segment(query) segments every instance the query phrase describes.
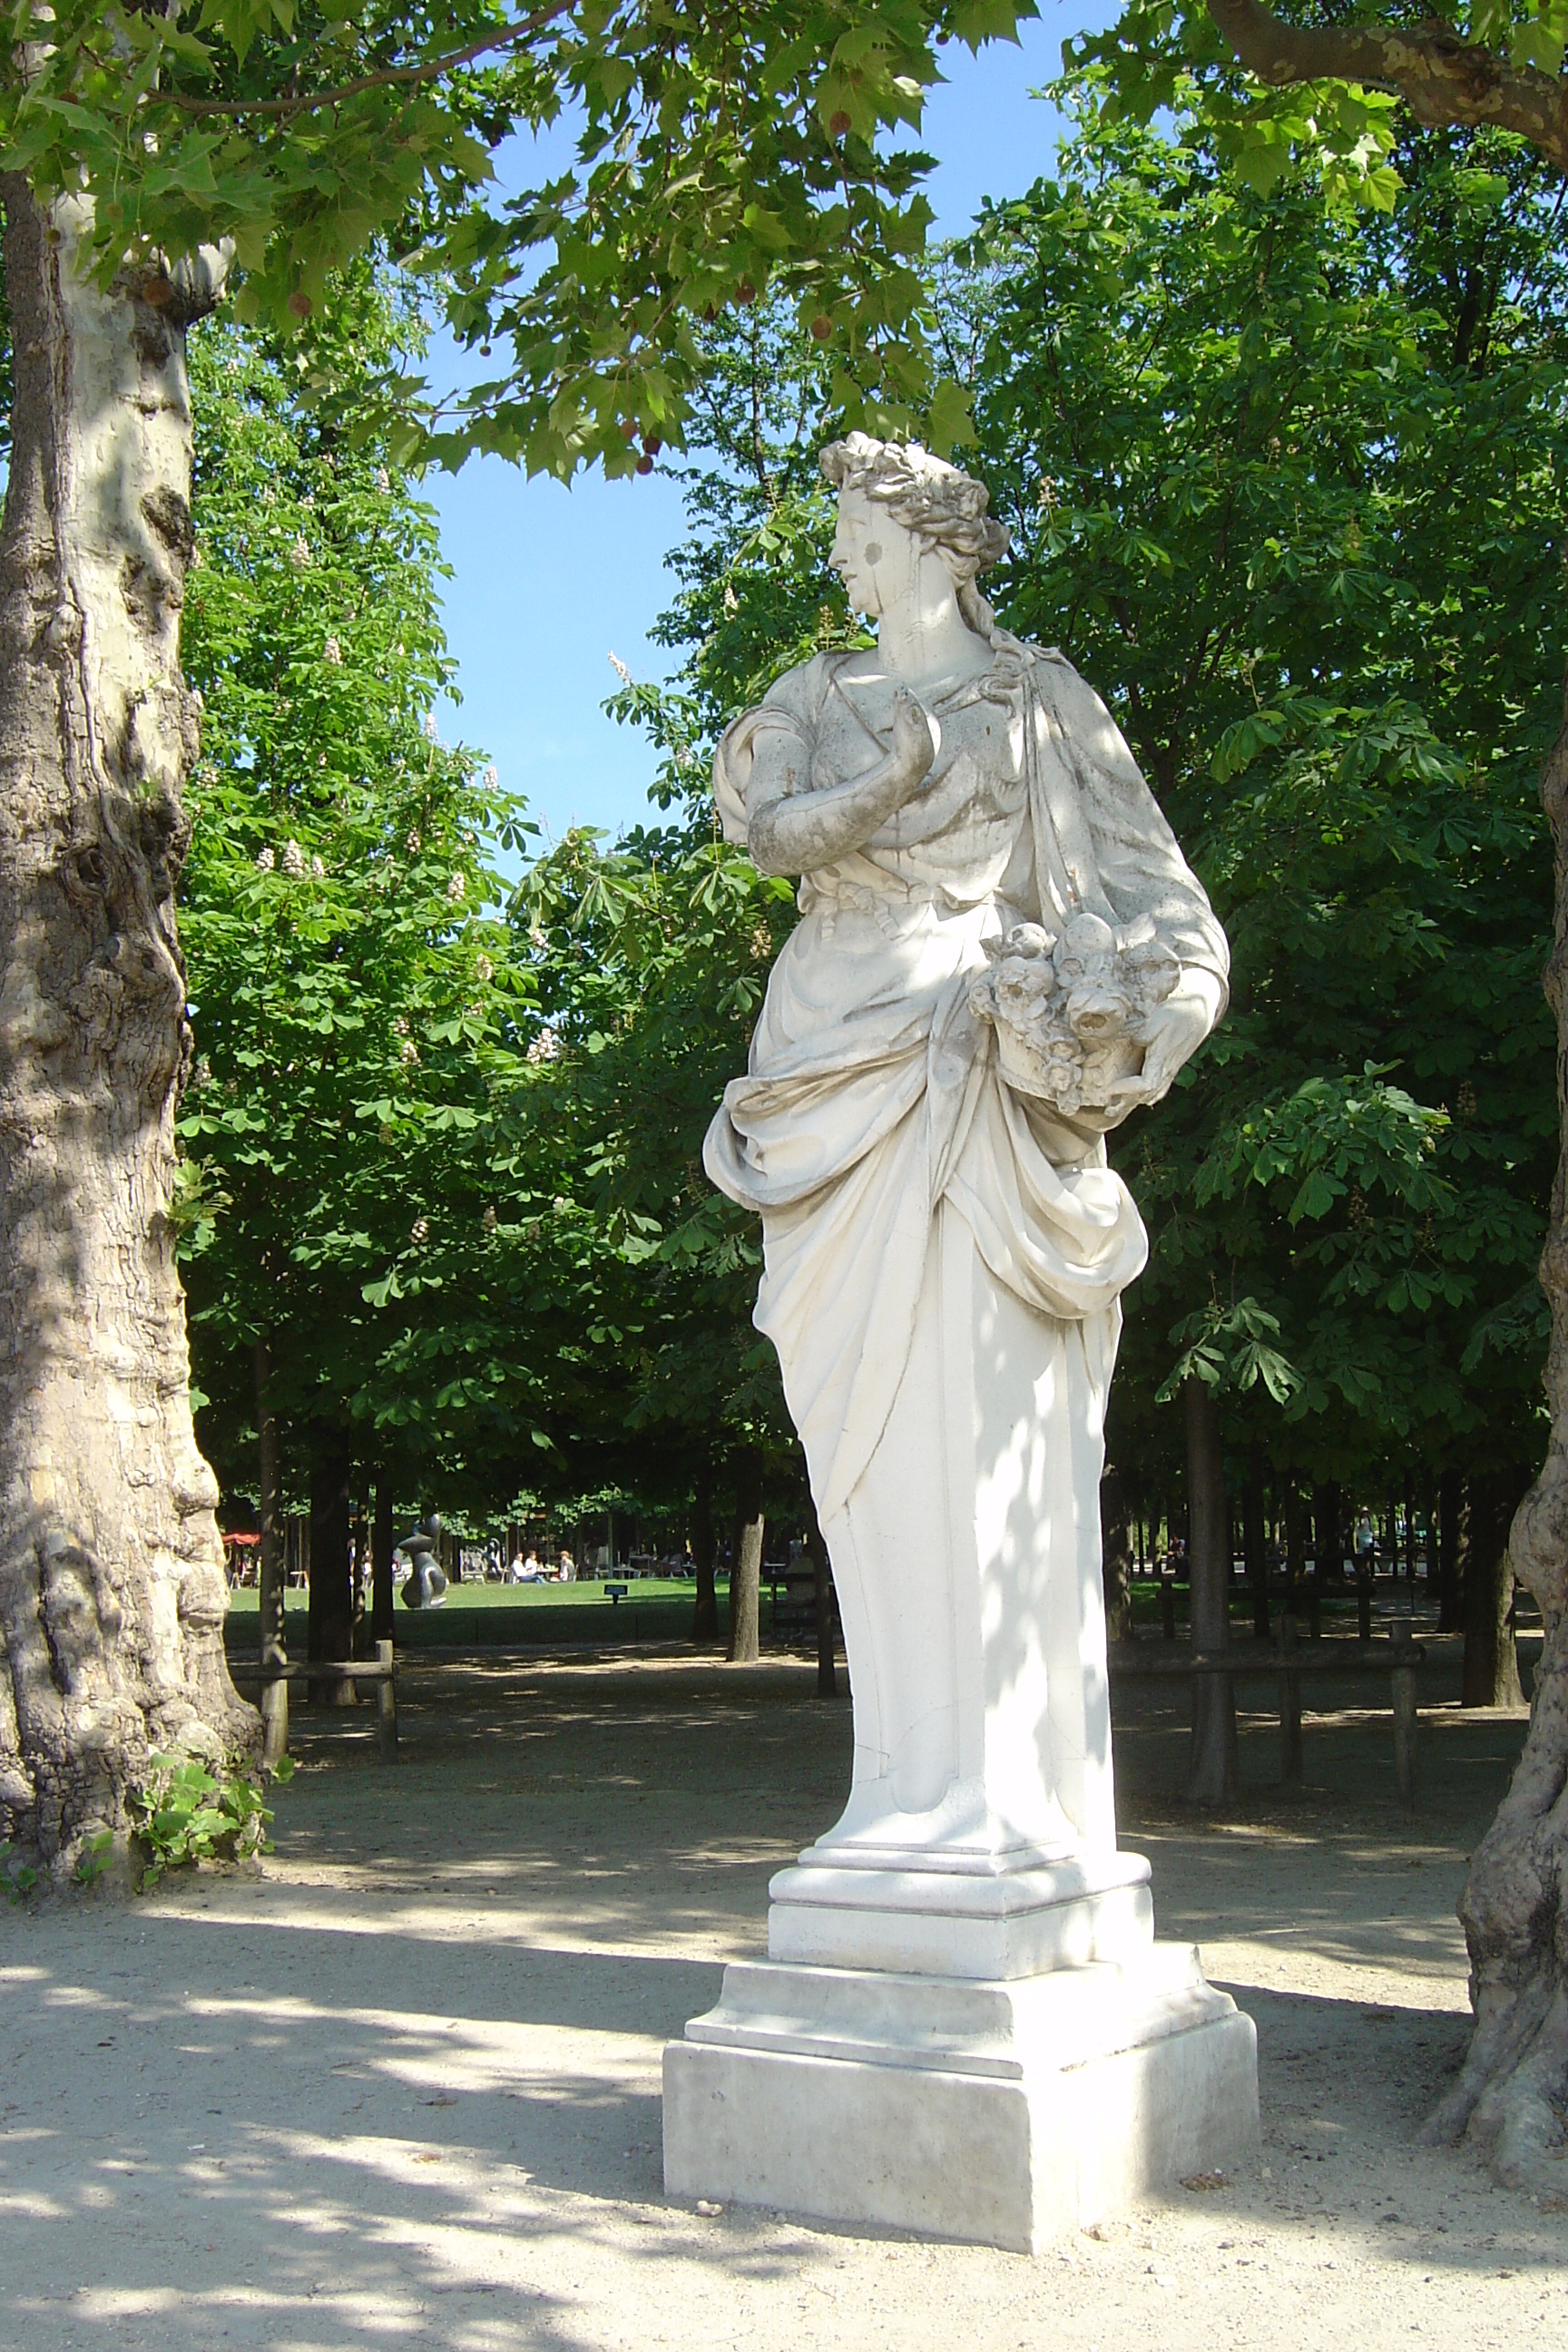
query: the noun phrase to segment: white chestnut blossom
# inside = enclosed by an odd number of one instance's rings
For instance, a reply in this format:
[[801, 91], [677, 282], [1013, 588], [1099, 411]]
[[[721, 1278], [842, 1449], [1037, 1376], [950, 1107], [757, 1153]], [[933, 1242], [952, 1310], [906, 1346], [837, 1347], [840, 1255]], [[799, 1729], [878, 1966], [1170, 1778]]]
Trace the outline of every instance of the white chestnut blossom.
[[527, 1050], [527, 1061], [536, 1067], [554, 1063], [560, 1058], [561, 1046], [559, 1038], [553, 1029], [542, 1028], [531, 1040]]
[[489, 1204], [481, 1215], [481, 1230], [487, 1237], [494, 1234], [498, 1225], [498, 1214], [494, 1204]]
[[477, 959], [475, 970], [477, 976], [482, 984], [489, 984], [494, 975], [494, 967], [490, 959], [482, 952]]
[[374, 474], [374, 487], [378, 492], [384, 494], [390, 491], [390, 476], [387, 468], [384, 466], [377, 466]]
[[400, 1046], [399, 1060], [406, 1067], [417, 1063], [419, 1059], [418, 1048], [413, 1041], [405, 1038]]
[[446, 894], [448, 899], [455, 902], [463, 900], [466, 896], [466, 883], [464, 876], [459, 872], [455, 872], [450, 876], [447, 887]]
[[418, 855], [422, 847], [422, 836], [416, 829], [412, 829], [406, 836], [406, 846], [410, 855]]
[[302, 533], [295, 538], [289, 551], [289, 561], [292, 568], [301, 572], [310, 566], [311, 560], [310, 546]]
[[483, 774], [483, 782], [486, 789], [492, 791], [499, 787], [500, 780], [499, 770], [493, 762], [487, 765]]
[[423, 730], [426, 740], [433, 742], [437, 740], [437, 726], [435, 714], [427, 714], [423, 723]]
[[325, 660], [329, 666], [341, 666], [342, 659], [341, 642], [335, 635], [329, 635], [325, 641], [324, 652]]
[[410, 1231], [410, 1241], [416, 1244], [421, 1244], [426, 1240], [429, 1229], [427, 1218], [422, 1215], [415, 1220]]
[[310, 867], [312, 875], [317, 878], [324, 878], [326, 870], [323, 861], [318, 853], [311, 856]]
[[272, 872], [275, 865], [275, 855], [271, 845], [265, 845], [257, 853], [255, 863], [258, 869], [263, 872]]
[[296, 877], [302, 877], [306, 869], [305, 855], [298, 840], [290, 837], [284, 845], [281, 861], [284, 873]]

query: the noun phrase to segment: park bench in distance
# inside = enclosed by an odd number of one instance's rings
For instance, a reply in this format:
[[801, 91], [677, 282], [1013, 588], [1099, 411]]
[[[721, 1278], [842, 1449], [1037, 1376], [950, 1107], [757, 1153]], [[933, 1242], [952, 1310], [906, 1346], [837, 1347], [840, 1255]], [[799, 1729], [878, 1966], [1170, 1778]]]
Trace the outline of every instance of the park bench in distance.
[[1227, 1681], [1264, 1677], [1277, 1682], [1283, 1781], [1289, 1786], [1302, 1779], [1300, 1676], [1389, 1677], [1394, 1729], [1395, 1780], [1402, 1803], [1413, 1808], [1415, 1795], [1417, 1728], [1417, 1673], [1426, 1654], [1403, 1626], [1394, 1625], [1386, 1641], [1321, 1641], [1303, 1650], [1297, 1645], [1295, 1619], [1286, 1614], [1279, 1619], [1279, 1639], [1272, 1653], [1265, 1644], [1185, 1655], [1151, 1654], [1152, 1646], [1119, 1643], [1110, 1650], [1109, 1667], [1113, 1685], [1118, 1679], [1187, 1679], [1216, 1675]]
[[[264, 1731], [263, 1761], [270, 1768], [288, 1754], [289, 1725], [288, 1682], [334, 1679], [369, 1682], [376, 1685], [378, 1751], [383, 1761], [395, 1761], [398, 1744], [395, 1648], [391, 1640], [377, 1641], [375, 1660], [278, 1662], [260, 1663], [250, 1668], [259, 1675]], [[231, 1660], [231, 1668], [245, 1672], [248, 1662]]]

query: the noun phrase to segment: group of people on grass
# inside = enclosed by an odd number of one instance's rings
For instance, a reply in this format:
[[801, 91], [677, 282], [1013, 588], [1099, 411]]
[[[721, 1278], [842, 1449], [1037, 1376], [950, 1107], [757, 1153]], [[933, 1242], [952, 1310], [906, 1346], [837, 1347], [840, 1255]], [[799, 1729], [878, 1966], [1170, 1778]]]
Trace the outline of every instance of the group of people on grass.
[[564, 1547], [561, 1548], [553, 1567], [542, 1560], [535, 1547], [531, 1543], [525, 1551], [515, 1552], [509, 1568], [506, 1580], [514, 1584], [543, 1583], [552, 1581], [569, 1582], [575, 1580], [577, 1570], [571, 1552]]

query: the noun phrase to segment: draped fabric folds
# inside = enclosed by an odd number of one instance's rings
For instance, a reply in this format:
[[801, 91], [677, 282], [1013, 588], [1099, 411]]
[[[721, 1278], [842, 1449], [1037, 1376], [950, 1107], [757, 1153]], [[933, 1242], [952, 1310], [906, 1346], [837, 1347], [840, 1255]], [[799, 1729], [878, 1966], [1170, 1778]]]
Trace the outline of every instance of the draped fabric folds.
[[[987, 943], [1023, 919], [1056, 929], [1080, 908], [1158, 934], [1184, 962], [1226, 977], [1225, 939], [1109, 713], [1062, 657], [999, 636], [991, 669], [935, 705], [942, 747], [923, 792], [860, 850], [803, 882], [802, 920], [775, 964], [744, 1076], [731, 1084], [708, 1135], [704, 1160], [714, 1183], [763, 1217], [765, 1269], [754, 1320], [774, 1342], [823, 1521], [843, 1509], [875, 1453], [903, 1377], [938, 1207], [944, 1200], [962, 1218], [993, 1278], [1037, 1314], [1070, 1322], [1105, 1317], [1105, 1370], [1113, 1358], [1121, 1294], [1145, 1264], [1147, 1239], [1131, 1199], [1094, 1130], [1008, 1088], [997, 1071], [994, 1032], [968, 1005]], [[792, 671], [721, 746], [715, 779], [727, 831], [744, 839], [747, 801], [765, 781], [769, 733], [809, 744], [813, 785], [863, 771], [883, 741], [839, 655]]]

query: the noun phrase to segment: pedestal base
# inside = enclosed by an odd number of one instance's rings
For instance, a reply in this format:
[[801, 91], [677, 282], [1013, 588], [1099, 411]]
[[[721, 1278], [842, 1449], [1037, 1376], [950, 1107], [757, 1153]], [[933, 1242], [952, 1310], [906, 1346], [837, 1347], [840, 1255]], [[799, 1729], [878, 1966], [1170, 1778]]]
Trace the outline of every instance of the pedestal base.
[[1124, 1958], [1152, 1946], [1153, 1919], [1148, 1861], [1133, 1853], [1051, 1859], [1026, 1854], [966, 1867], [948, 1854], [835, 1846], [825, 1840], [770, 1883], [769, 1955], [775, 1962], [989, 1979], [1026, 1979], [1047, 1970]]
[[925, 2233], [1033, 2252], [1061, 2233], [1106, 2217], [1150, 2188], [1231, 2161], [1258, 2139], [1256, 2034], [1251, 2021], [1205, 1980], [1194, 1948], [1156, 1944], [1123, 1965], [1099, 1963], [1002, 1981], [752, 1962], [729, 1967], [720, 2004], [665, 2049], [664, 2174], [669, 2194], [780, 2207], [828, 2219], [886, 2223]]

